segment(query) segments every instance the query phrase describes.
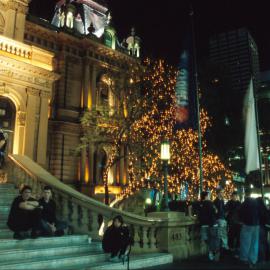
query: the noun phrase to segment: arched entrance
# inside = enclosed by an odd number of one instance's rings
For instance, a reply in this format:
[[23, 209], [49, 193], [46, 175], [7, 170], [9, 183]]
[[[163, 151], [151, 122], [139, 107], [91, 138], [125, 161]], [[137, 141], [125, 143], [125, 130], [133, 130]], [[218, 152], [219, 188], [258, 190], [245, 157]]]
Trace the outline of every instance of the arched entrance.
[[13, 150], [13, 145], [14, 135], [15, 125], [16, 113], [16, 109], [15, 105], [9, 98], [2, 96], [0, 96], [0, 126], [8, 136], [8, 141], [7, 152], [12, 154]]

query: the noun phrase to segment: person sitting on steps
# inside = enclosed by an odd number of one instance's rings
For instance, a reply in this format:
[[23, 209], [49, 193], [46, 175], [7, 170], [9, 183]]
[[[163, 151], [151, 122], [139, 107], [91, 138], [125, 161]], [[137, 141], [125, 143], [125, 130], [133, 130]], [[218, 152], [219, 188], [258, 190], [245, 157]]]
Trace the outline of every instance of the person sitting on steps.
[[14, 239], [18, 239], [21, 240], [26, 238], [25, 233], [31, 229], [31, 237], [34, 238], [38, 237], [37, 232], [38, 225], [40, 221], [41, 209], [37, 200], [32, 197], [31, 198], [32, 188], [26, 184], [20, 191], [21, 195], [17, 196], [12, 203], [10, 211], [8, 218], [7, 224], [10, 230], [14, 231]]
[[40, 206], [42, 207], [40, 224], [39, 228], [41, 232], [41, 235], [46, 236], [60, 236], [64, 235], [64, 231], [67, 227], [67, 223], [65, 221], [61, 221], [56, 218], [56, 204], [54, 200], [52, 198], [52, 188], [49, 186], [45, 186], [43, 189], [43, 193], [42, 197], [39, 201]]
[[124, 223], [122, 216], [119, 215], [115, 217], [114, 218], [111, 226], [108, 227], [104, 234], [104, 236], [102, 242], [102, 246], [105, 253], [111, 253], [110, 261], [113, 262], [118, 262], [127, 260], [127, 257], [130, 251], [130, 246], [131, 246], [133, 242], [130, 233], [129, 229]]

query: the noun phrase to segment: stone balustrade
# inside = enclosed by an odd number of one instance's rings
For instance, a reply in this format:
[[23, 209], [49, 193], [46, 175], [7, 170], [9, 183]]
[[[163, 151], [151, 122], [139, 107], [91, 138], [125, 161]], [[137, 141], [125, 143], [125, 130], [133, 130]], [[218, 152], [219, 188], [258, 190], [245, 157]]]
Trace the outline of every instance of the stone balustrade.
[[33, 189], [33, 193], [39, 198], [43, 185], [50, 185], [53, 190], [54, 198], [57, 203], [58, 215], [69, 222], [72, 229], [72, 233], [87, 234], [94, 240], [101, 240], [101, 232], [105, 229], [109, 222], [114, 216], [119, 215], [123, 217], [125, 222], [131, 229], [134, 240], [134, 244], [132, 250], [135, 253], [158, 252], [169, 252], [178, 258], [185, 258], [205, 252], [205, 248], [200, 245], [199, 232], [198, 227], [194, 221], [178, 212], [158, 213], [153, 213], [146, 217], [141, 216], [119, 210], [105, 205], [83, 194], [64, 184], [26, 156], [13, 155], [9, 155], [8, 170], [8, 178], [14, 182], [17, 187], [26, 184], [30, 185]]
[[47, 70], [52, 71], [53, 69], [53, 62], [54, 54], [34, 46], [25, 44], [21, 42], [8, 38], [4, 36], [0, 35], [0, 54], [2, 53], [7, 54], [11, 54], [16, 57], [16, 56], [21, 58], [19, 59], [23, 62], [34, 64], [34, 65]]
[[5, 52], [19, 56], [27, 59], [31, 59], [32, 54], [31, 53], [31, 46], [23, 44], [23, 43], [12, 40], [3, 36], [0, 36], [0, 50]]

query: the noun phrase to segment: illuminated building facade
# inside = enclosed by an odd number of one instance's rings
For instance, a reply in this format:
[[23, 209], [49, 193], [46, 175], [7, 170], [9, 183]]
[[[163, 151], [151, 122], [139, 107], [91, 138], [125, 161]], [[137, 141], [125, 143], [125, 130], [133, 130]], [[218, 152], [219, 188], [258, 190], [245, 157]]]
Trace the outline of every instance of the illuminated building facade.
[[54, 53], [35, 46], [27, 44], [24, 40], [24, 30], [26, 22], [26, 16], [28, 8], [28, 0], [15, 0], [11, 1], [5, 0], [1, 0], [0, 3], [0, 124], [9, 137], [8, 151], [17, 154], [26, 155], [45, 167], [47, 158], [46, 152], [47, 146], [48, 122], [48, 105], [52, 96], [53, 84], [60, 77], [54, 71], [53, 65]]
[[[36, 66], [37, 71], [30, 71], [33, 83], [21, 90], [24, 99], [17, 104], [14, 100], [20, 100], [20, 97], [9, 98], [5, 92], [11, 92], [9, 84], [10, 78], [9, 72], [5, 70], [5, 80], [0, 77], [1, 89], [0, 106], [6, 97], [14, 108], [13, 119], [10, 125], [15, 128], [14, 137], [11, 141], [11, 152], [25, 154], [41, 164], [62, 181], [73, 186], [79, 184], [88, 194], [93, 191], [95, 186], [102, 186], [102, 172], [110, 153], [109, 138], [107, 147], [101, 149], [98, 145], [91, 145], [79, 155], [75, 155], [74, 151], [79, 144], [82, 133], [80, 119], [84, 111], [94, 107], [107, 106], [116, 111], [119, 105], [114, 93], [124, 87], [122, 82], [129, 77], [130, 73], [140, 67], [140, 61], [138, 57], [140, 53], [140, 40], [136, 37], [131, 45], [137, 50], [128, 48], [128, 42], [122, 44], [118, 41], [115, 30], [110, 24], [111, 17], [108, 8], [102, 1], [82, 0], [59, 1], [56, 5], [55, 14], [51, 22], [29, 15], [25, 21], [28, 1], [12, 1], [0, 0], [2, 7], [11, 6], [11, 2], [23, 6], [25, 12], [19, 14], [17, 20], [21, 32], [9, 34], [6, 28], [11, 27], [9, 14], [0, 14], [0, 30], [6, 37], [1, 37], [1, 41], [8, 37], [12, 39], [20, 40], [22, 48], [34, 58], [36, 54], [37, 60], [22, 60]], [[121, 160], [111, 168], [108, 176], [112, 191], [120, 189], [112, 187], [126, 184], [127, 158]], [[26, 140], [34, 139], [34, 144], [23, 143], [17, 146], [19, 140], [23, 140], [19, 132], [24, 132]], [[17, 13], [16, 9], [12, 7], [10, 13]], [[42, 152], [42, 160], [39, 160], [39, 152]], [[26, 127], [22, 128], [23, 119]], [[28, 117], [31, 124], [27, 125]], [[31, 111], [31, 118], [27, 110]], [[122, 149], [123, 153], [126, 153], [126, 149]], [[32, 149], [28, 149], [30, 144]]]
[[262, 166], [264, 173], [264, 182], [266, 185], [270, 185], [270, 124], [269, 120], [270, 104], [270, 72], [269, 70], [260, 73], [260, 87], [258, 93], [258, 108], [260, 128], [260, 133], [262, 153]]

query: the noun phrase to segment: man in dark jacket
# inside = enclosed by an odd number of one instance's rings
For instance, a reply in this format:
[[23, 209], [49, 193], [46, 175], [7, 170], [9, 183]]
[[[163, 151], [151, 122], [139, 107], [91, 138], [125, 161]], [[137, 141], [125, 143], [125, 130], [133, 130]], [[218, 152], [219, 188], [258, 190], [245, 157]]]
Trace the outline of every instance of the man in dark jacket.
[[49, 186], [45, 186], [43, 190], [43, 195], [41, 199], [39, 200], [39, 204], [42, 209], [41, 212], [41, 219], [39, 227], [43, 236], [60, 236], [64, 235], [64, 231], [67, 227], [67, 223], [63, 221], [57, 220], [56, 215], [56, 205], [53, 199], [52, 198], [52, 188]]
[[199, 206], [198, 212], [198, 216], [199, 222], [201, 226], [201, 240], [206, 242], [208, 246], [209, 252], [208, 254], [209, 260], [213, 261], [214, 260], [218, 261], [220, 256], [220, 241], [218, 233], [218, 227], [216, 217], [216, 209], [210, 199], [210, 194], [207, 192], [202, 192], [201, 195], [201, 202]]
[[260, 262], [264, 262], [268, 260], [270, 255], [269, 252], [269, 244], [267, 238], [267, 231], [266, 226], [269, 225], [270, 225], [270, 216], [268, 210], [262, 197], [258, 197], [260, 198], [257, 198], [258, 208], [259, 206], [260, 220], [260, 224], [259, 222], [260, 227], [259, 238], [259, 246], [258, 261]]
[[240, 245], [240, 235], [241, 225], [239, 217], [239, 212], [241, 205], [238, 195], [237, 191], [233, 191], [231, 198], [226, 205], [226, 214], [228, 225], [228, 242], [230, 249], [234, 252], [237, 257], [239, 256], [238, 253]]
[[111, 253], [110, 261], [113, 262], [118, 262], [122, 260], [125, 260], [127, 256], [130, 249], [130, 245], [133, 243], [128, 227], [124, 225], [123, 219], [122, 216], [118, 215], [113, 220], [113, 221], [112, 225], [108, 227], [104, 234], [103, 240], [102, 241], [102, 245], [104, 252], [109, 253]]
[[217, 210], [217, 217], [218, 229], [219, 237], [221, 241], [221, 247], [227, 250], [229, 249], [228, 246], [227, 224], [227, 222], [225, 218], [225, 205], [223, 197], [223, 190], [221, 189], [217, 189], [216, 194], [217, 192], [217, 197], [214, 201], [214, 204]]
[[31, 229], [31, 237], [36, 239], [37, 235], [37, 230], [40, 220], [40, 214], [41, 210], [39, 204], [37, 200], [31, 197], [32, 187], [25, 185], [21, 191], [21, 195], [15, 198], [11, 206], [7, 224], [10, 230], [14, 231], [14, 239], [23, 240], [26, 236], [26, 232]]
[[240, 234], [240, 260], [245, 263], [250, 265], [252, 268], [256, 264], [258, 259], [259, 241], [259, 226], [260, 218], [259, 207], [256, 199], [251, 198], [251, 190], [246, 188], [245, 195], [246, 197], [240, 208], [239, 214], [241, 222], [242, 222], [242, 226]]

